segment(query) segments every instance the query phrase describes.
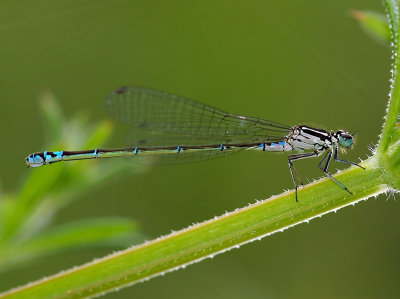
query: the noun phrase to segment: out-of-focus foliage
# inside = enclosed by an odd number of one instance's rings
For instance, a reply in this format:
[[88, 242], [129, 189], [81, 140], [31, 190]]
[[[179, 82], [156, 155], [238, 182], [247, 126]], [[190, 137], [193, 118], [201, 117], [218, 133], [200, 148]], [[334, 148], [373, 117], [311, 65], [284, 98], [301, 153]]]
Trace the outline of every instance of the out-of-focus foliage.
[[390, 29], [388, 24], [387, 19], [384, 15], [378, 12], [371, 11], [367, 11], [353, 10], [351, 14], [359, 23], [363, 30], [374, 39], [381, 42], [388, 44], [391, 39]]
[[[21, 187], [14, 193], [0, 193], [0, 271], [5, 271], [17, 267], [24, 267], [28, 261], [32, 261], [39, 257], [77, 248], [85, 248], [99, 246], [113, 246], [117, 248], [125, 247], [141, 240], [142, 236], [137, 231], [137, 225], [134, 220], [123, 218], [102, 218], [78, 220], [52, 227], [52, 222], [58, 211], [78, 198], [83, 198], [86, 192], [105, 182], [109, 178], [118, 173], [129, 171], [134, 173], [141, 170], [136, 166], [114, 158], [112, 163], [92, 161], [85, 161], [85, 163], [61, 163], [28, 170]], [[65, 120], [54, 96], [49, 92], [45, 92], [40, 95], [40, 106], [44, 121], [47, 136], [46, 148], [51, 149], [76, 148], [88, 149], [103, 145], [112, 132], [112, 126], [110, 122], [105, 121], [95, 125], [90, 125], [86, 117], [78, 114], [70, 120]]]

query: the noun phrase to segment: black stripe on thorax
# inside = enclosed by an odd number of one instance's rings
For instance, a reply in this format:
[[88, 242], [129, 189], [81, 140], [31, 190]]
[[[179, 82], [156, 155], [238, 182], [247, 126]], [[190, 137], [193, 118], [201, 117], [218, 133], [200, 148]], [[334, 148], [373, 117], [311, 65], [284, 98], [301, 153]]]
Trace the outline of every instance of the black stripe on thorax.
[[331, 139], [331, 135], [327, 131], [306, 126], [299, 126], [300, 133], [301, 132], [303, 132], [310, 135], [317, 137], [322, 140], [325, 141], [325, 140], [329, 140]]

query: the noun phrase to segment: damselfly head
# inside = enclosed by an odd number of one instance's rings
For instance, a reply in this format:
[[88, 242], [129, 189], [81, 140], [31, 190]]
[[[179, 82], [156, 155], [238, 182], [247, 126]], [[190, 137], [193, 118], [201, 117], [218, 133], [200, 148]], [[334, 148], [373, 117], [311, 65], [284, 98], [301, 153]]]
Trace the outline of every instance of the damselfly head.
[[336, 135], [335, 137], [339, 140], [339, 144], [344, 147], [347, 148], [351, 148], [353, 144], [353, 138], [352, 134], [349, 133], [345, 131], [341, 130], [340, 129], [337, 133], [336, 131]]
[[32, 153], [34, 154], [30, 154], [25, 160], [26, 160], [26, 164], [30, 167], [38, 167], [43, 165], [44, 163], [44, 157], [37, 153]]

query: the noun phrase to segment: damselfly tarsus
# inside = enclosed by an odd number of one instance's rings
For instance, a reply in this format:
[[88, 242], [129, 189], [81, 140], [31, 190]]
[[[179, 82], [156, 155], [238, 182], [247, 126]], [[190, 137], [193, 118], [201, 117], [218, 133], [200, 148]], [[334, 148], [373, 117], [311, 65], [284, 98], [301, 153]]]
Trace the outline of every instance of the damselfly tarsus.
[[85, 159], [119, 157], [127, 156], [144, 157], [155, 163], [171, 160], [176, 161], [182, 159], [186, 161], [202, 160], [244, 150], [255, 150], [272, 152], [293, 151], [302, 152], [288, 156], [288, 162], [291, 176], [295, 187], [296, 201], [298, 185], [295, 176], [301, 185], [304, 185], [294, 166], [293, 161], [319, 156], [326, 153], [318, 166], [326, 175], [349, 193], [352, 194], [345, 186], [334, 178], [328, 171], [329, 164], [332, 158], [338, 162], [363, 167], [354, 162], [338, 159], [338, 147], [352, 148], [353, 142], [353, 135], [342, 130], [336, 132], [313, 128], [304, 125], [288, 126], [258, 118], [236, 115], [187, 99], [171, 94], [151, 89], [132, 87], [122, 87], [112, 92], [105, 100], [105, 110], [114, 117], [137, 128], [158, 132], [164, 135], [173, 136], [177, 140], [175, 144], [164, 139], [155, 146], [142, 146], [138, 144], [131, 147], [114, 149], [98, 149], [79, 151], [47, 151], [30, 154], [26, 159], [26, 163], [31, 167], [36, 167], [61, 161], [81, 160]]

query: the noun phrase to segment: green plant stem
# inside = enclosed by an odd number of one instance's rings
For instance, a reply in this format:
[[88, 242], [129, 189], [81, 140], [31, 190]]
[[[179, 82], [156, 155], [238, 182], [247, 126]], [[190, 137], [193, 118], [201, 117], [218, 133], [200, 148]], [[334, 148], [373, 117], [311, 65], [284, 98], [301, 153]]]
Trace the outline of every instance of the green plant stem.
[[399, 117], [400, 115], [400, 76], [399, 72], [400, 66], [399, 27], [399, 3], [395, 0], [384, 0], [387, 11], [392, 40], [393, 58], [391, 85], [391, 90], [389, 96], [389, 101], [381, 136], [375, 155], [379, 163], [385, 170], [385, 174], [388, 183], [395, 189], [400, 190], [400, 157], [399, 159], [400, 151]]
[[296, 203], [293, 191], [262, 201], [183, 230], [141, 245], [108, 256], [77, 268], [2, 294], [0, 298], [83, 298], [98, 295], [160, 275], [173, 270], [215, 255], [249, 242], [259, 239], [276, 231], [280, 231], [342, 207], [387, 191], [388, 187], [385, 183], [384, 169], [377, 167], [375, 158], [370, 158], [363, 163], [365, 171], [357, 167], [352, 167], [338, 174], [336, 178], [345, 184], [355, 195], [350, 195], [330, 180], [325, 178], [308, 185], [299, 190], [300, 202]]
[[393, 59], [392, 76], [391, 81], [392, 83], [390, 92], [387, 112], [380, 140], [376, 151], [381, 154], [387, 152], [390, 145], [393, 144], [393, 138], [395, 135], [396, 126], [400, 113], [400, 89], [399, 70], [400, 64], [399, 41], [398, 37], [399, 35], [399, 22], [398, 1], [392, 0], [384, 0], [387, 9], [391, 33], [392, 37]]

